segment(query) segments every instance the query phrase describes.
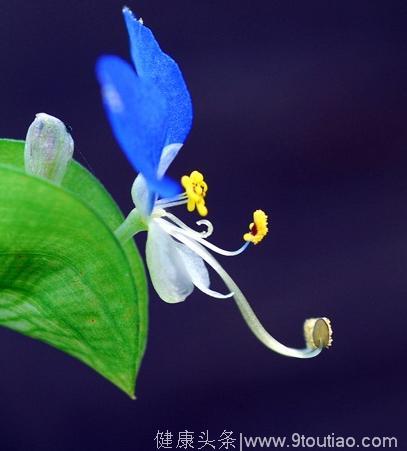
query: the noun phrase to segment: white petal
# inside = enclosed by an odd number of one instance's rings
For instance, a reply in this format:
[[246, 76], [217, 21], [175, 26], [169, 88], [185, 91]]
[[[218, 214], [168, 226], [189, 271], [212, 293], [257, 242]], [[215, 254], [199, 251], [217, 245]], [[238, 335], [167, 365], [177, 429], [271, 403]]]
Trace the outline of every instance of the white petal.
[[194, 286], [190, 275], [186, 269], [184, 262], [178, 249], [178, 246], [174, 239], [161, 228], [155, 221], [151, 221], [149, 225], [149, 229], [146, 248], [146, 259], [152, 283], [160, 298], [169, 303], [175, 303], [184, 301], [189, 294], [193, 291]]
[[184, 244], [180, 243], [177, 243], [177, 247], [179, 252], [183, 259], [186, 268], [189, 274], [194, 285], [200, 290], [206, 294], [213, 297], [218, 298], [228, 298], [234, 295], [233, 293], [223, 294], [216, 291], [209, 289], [210, 281], [209, 274], [203, 259], [193, 251]]
[[149, 214], [148, 209], [149, 199], [149, 195], [150, 195], [146, 181], [142, 174], [139, 174], [136, 178], [132, 186], [131, 193], [133, 201], [137, 209], [143, 217], [147, 217]]
[[157, 173], [157, 177], [159, 178], [163, 177], [168, 168], [178, 153], [181, 148], [183, 144], [181, 143], [173, 143], [175, 144], [170, 144], [164, 147], [161, 156]]
[[[150, 200], [148, 196], [152, 195], [149, 191], [145, 178], [140, 173], [136, 178], [132, 186], [131, 193], [133, 201], [139, 212], [145, 217], [149, 215]], [[182, 143], [173, 143], [175, 144], [170, 144], [164, 147], [161, 156], [157, 173], [157, 178], [162, 178], [182, 146]]]
[[207, 288], [209, 287], [210, 283], [209, 274], [202, 258], [200, 257], [185, 245], [181, 243], [176, 243], [178, 252], [179, 252], [184, 262], [186, 268], [191, 277], [192, 281], [197, 287], [201, 286]]

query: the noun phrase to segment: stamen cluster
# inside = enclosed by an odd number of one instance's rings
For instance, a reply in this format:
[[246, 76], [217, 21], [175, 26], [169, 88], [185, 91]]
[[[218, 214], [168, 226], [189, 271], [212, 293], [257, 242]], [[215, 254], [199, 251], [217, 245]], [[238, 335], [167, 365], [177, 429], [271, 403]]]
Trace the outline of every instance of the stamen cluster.
[[194, 170], [189, 176], [185, 175], [181, 178], [181, 183], [184, 188], [188, 198], [187, 208], [190, 213], [196, 209], [201, 216], [205, 216], [209, 213], [205, 204], [205, 199], [208, 187], [201, 172]]

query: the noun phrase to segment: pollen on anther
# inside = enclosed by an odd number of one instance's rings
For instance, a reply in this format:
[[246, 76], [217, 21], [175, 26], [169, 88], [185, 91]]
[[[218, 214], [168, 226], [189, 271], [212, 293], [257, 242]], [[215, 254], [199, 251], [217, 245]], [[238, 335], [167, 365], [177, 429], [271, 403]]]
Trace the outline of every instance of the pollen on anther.
[[268, 218], [263, 210], [256, 210], [253, 214], [253, 222], [249, 226], [249, 232], [244, 234], [243, 239], [248, 242], [252, 242], [253, 244], [257, 244], [261, 242], [268, 232]]
[[184, 175], [181, 179], [181, 184], [185, 189], [185, 193], [188, 199], [187, 206], [188, 211], [192, 212], [196, 209], [201, 216], [205, 216], [209, 213], [205, 204], [205, 198], [207, 193], [208, 187], [204, 179], [203, 174], [195, 170], [189, 175]]

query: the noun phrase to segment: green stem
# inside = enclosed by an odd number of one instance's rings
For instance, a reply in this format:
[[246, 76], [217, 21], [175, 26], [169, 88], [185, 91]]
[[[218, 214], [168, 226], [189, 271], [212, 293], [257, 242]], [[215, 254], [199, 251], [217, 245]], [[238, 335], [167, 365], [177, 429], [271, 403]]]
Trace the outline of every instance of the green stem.
[[148, 230], [147, 226], [145, 222], [135, 207], [129, 214], [124, 221], [116, 230], [114, 233], [119, 242], [123, 245], [130, 239], [138, 233], [144, 231]]

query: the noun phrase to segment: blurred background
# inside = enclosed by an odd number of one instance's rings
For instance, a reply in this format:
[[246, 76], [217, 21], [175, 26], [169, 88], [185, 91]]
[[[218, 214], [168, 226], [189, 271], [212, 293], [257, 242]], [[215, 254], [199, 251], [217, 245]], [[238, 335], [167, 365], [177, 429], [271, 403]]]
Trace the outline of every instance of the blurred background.
[[[214, 300], [196, 292], [183, 304], [167, 305], [151, 290], [149, 343], [137, 384], [138, 399], [133, 401], [80, 362], [48, 346], [4, 329], [0, 330], [0, 450], [154, 451], [156, 431], [207, 431], [216, 440], [224, 430], [251, 435], [290, 435], [295, 432], [312, 436], [397, 436], [400, 450], [406, 445], [406, 264], [407, 233], [405, 168], [407, 161], [407, 4], [402, 1], [248, 1], [128, 0], [128, 6], [152, 28], [163, 49], [180, 64], [194, 101], [195, 116], [193, 130], [169, 174], [176, 179], [195, 168], [204, 172], [209, 183], [208, 205], [215, 230], [213, 241], [225, 248], [237, 248], [254, 209], [262, 208], [272, 216], [271, 235], [262, 243], [241, 256], [221, 261], [239, 284], [268, 330], [286, 344], [303, 347], [302, 324], [305, 317], [329, 316], [334, 326], [334, 346], [317, 358], [304, 361], [282, 357], [267, 350], [250, 333], [233, 302]], [[94, 71], [95, 60], [103, 53], [114, 53], [129, 59], [128, 41], [121, 15], [121, 0], [21, 1], [0, 3], [0, 99], [0, 137], [23, 138], [36, 112], [54, 114], [72, 127], [77, 158], [102, 181], [126, 214], [132, 207], [130, 188], [135, 174], [113, 138], [103, 110]], [[136, 240], [144, 253], [144, 236]], [[198, 218], [180, 214], [191, 223]]]

